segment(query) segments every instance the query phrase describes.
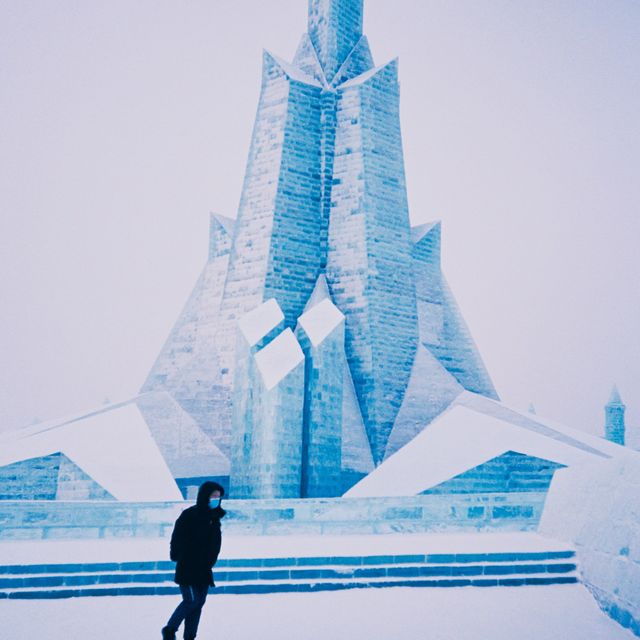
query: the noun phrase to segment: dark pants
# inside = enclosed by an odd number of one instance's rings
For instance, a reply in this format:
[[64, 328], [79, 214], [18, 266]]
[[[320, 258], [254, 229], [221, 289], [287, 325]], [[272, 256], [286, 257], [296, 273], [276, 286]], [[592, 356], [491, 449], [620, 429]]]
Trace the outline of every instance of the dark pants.
[[182, 596], [182, 601], [178, 606], [167, 623], [167, 627], [177, 632], [177, 630], [183, 620], [185, 621], [184, 634], [184, 638], [190, 640], [196, 637], [199, 622], [202, 608], [205, 603], [208, 592], [208, 585], [179, 585]]

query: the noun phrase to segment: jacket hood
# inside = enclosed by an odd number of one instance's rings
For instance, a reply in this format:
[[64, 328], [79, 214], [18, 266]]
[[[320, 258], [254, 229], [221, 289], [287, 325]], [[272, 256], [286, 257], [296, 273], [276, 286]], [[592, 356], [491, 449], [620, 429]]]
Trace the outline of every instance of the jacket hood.
[[211, 481], [207, 481], [200, 486], [198, 491], [196, 505], [200, 507], [208, 507], [209, 498], [212, 492], [216, 491], [220, 491], [221, 497], [224, 496], [224, 489], [219, 483]]

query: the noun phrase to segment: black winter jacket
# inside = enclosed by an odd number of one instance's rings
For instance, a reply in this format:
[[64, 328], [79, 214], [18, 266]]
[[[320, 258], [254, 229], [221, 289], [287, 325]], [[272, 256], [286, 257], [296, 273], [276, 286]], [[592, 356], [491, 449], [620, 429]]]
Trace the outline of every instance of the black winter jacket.
[[221, 536], [220, 521], [226, 512], [221, 507], [211, 510], [207, 503], [199, 499], [198, 503], [182, 512], [175, 524], [170, 543], [170, 559], [177, 563], [174, 580], [178, 585], [214, 586], [212, 568], [216, 563], [221, 547]]

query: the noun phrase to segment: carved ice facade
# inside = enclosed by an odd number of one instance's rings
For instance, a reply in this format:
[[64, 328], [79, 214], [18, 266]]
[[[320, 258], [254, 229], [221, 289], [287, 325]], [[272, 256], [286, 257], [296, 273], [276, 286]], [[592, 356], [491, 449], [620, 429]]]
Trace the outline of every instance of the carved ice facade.
[[[332, 497], [354, 488], [350, 495], [422, 493], [431, 489], [455, 491], [500, 468], [496, 491], [510, 491], [512, 473], [525, 466], [531, 474], [542, 468], [549, 478], [557, 467], [578, 461], [584, 448], [577, 434], [563, 451], [555, 445], [562, 432], [536, 421], [544, 446], [525, 434], [533, 420], [503, 407], [441, 270], [441, 222], [410, 227], [399, 116], [398, 61], [376, 67], [362, 29], [363, 0], [309, 0], [308, 25], [291, 64], [266, 51], [263, 56], [262, 84], [237, 219], [211, 214], [208, 259], [197, 283], [137, 397], [70, 421], [91, 431], [94, 413], [118, 423], [119, 407], [127, 405], [134, 431], [156, 445], [143, 467], [161, 491], [153, 490], [141, 472], [126, 471], [150, 489], [140, 499], [175, 499], [177, 485], [184, 496], [191, 495], [204, 478], [214, 478], [231, 488], [231, 497], [254, 498]], [[129, 493], [94, 465], [93, 448], [69, 454], [68, 422], [62, 421], [13, 440], [0, 464], [9, 478], [38, 473], [43, 485], [25, 489], [25, 495], [85, 495], [120, 499]], [[476, 426], [468, 433], [451, 418], [459, 414]], [[460, 436], [476, 438], [487, 446], [473, 447]], [[591, 445], [590, 455], [603, 455], [602, 447]], [[401, 479], [414, 478], [403, 490]]]
[[[280, 396], [282, 424], [298, 412], [302, 397], [302, 419], [292, 440], [302, 442], [298, 495], [339, 495], [403, 445], [465, 389], [496, 397], [495, 391], [440, 270], [440, 223], [410, 229], [399, 118], [399, 92], [397, 60], [376, 68], [362, 29], [363, 6], [362, 0], [309, 0], [308, 31], [303, 37], [291, 64], [265, 51], [263, 58], [262, 86], [236, 224], [212, 224], [212, 246], [224, 248], [214, 268], [220, 276], [196, 287], [211, 287], [206, 295], [193, 293], [202, 306], [216, 300], [216, 331], [187, 354], [177, 345], [195, 310], [186, 309], [143, 389], [168, 391], [190, 413], [231, 461], [231, 484], [241, 496], [271, 495], [272, 488], [257, 493], [246, 486], [248, 453], [248, 441], [256, 448], [254, 414], [261, 401], [276, 396], [265, 388], [252, 351], [237, 333], [245, 315], [257, 313], [267, 300], [275, 300], [283, 313], [283, 329], [290, 328], [302, 350], [304, 362], [300, 393], [291, 392], [292, 381], [285, 376], [289, 391]], [[316, 313], [309, 301], [321, 295], [342, 319], [320, 345], [315, 345], [304, 324]], [[210, 390], [208, 402], [195, 400], [202, 397], [203, 380]], [[207, 360], [206, 374], [195, 364]]]

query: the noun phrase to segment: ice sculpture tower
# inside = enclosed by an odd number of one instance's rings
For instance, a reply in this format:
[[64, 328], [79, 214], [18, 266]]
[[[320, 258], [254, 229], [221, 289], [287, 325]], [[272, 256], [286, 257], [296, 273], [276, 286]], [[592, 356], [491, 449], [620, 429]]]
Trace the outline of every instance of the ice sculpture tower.
[[[266, 51], [263, 56], [262, 85], [236, 223], [218, 216], [212, 219], [210, 261], [145, 385], [145, 392], [161, 389], [171, 394], [231, 461], [231, 483], [243, 497], [260, 496], [258, 468], [271, 477], [289, 477], [291, 485], [280, 496], [337, 494], [371, 471], [443, 411], [464, 389], [496, 398], [496, 393], [440, 269], [440, 223], [410, 227], [399, 116], [398, 61], [375, 67], [363, 28], [363, 0], [309, 0], [307, 29], [290, 64]], [[257, 346], [249, 343], [238, 323], [273, 299], [283, 315], [282, 331], [293, 331], [278, 342], [306, 360], [277, 382], [266, 371], [261, 349], [274, 349], [266, 338]], [[282, 442], [291, 442], [291, 450], [272, 444], [275, 432]], [[286, 460], [290, 471], [273, 472], [280, 460]], [[321, 341], [313, 338], [318, 327], [328, 327]], [[297, 433], [280, 432], [285, 423]], [[206, 319], [206, 328], [199, 328], [199, 318]], [[263, 495], [279, 496], [272, 488]], [[293, 464], [295, 454], [304, 458]]]
[[624, 416], [626, 407], [622, 400], [616, 385], [614, 385], [611, 392], [610, 397], [605, 407], [605, 437], [611, 441], [621, 445], [625, 445], [625, 420]]
[[[19, 432], [0, 446], [0, 499], [164, 501], [193, 496], [204, 479], [215, 479], [230, 488], [229, 497], [269, 499], [325, 498], [346, 495], [350, 498], [437, 497], [438, 526], [467, 521], [472, 527], [514, 525], [528, 528], [538, 521], [555, 470], [617, 455], [620, 446], [501, 404], [441, 269], [441, 224], [437, 221], [410, 227], [400, 127], [397, 61], [376, 67], [362, 29], [363, 0], [309, 0], [308, 27], [290, 64], [265, 51], [260, 96], [237, 219], [211, 214], [208, 258], [201, 275], [146, 380], [140, 394], [125, 401]], [[433, 526], [433, 511], [381, 506], [382, 531], [396, 530], [399, 511], [424, 514], [408, 520], [408, 530]], [[607, 439], [624, 443], [624, 404], [615, 388], [606, 409]], [[324, 511], [323, 500], [309, 506], [316, 523], [345, 516], [364, 517], [356, 508]], [[119, 455], [104, 456], [107, 441]]]

